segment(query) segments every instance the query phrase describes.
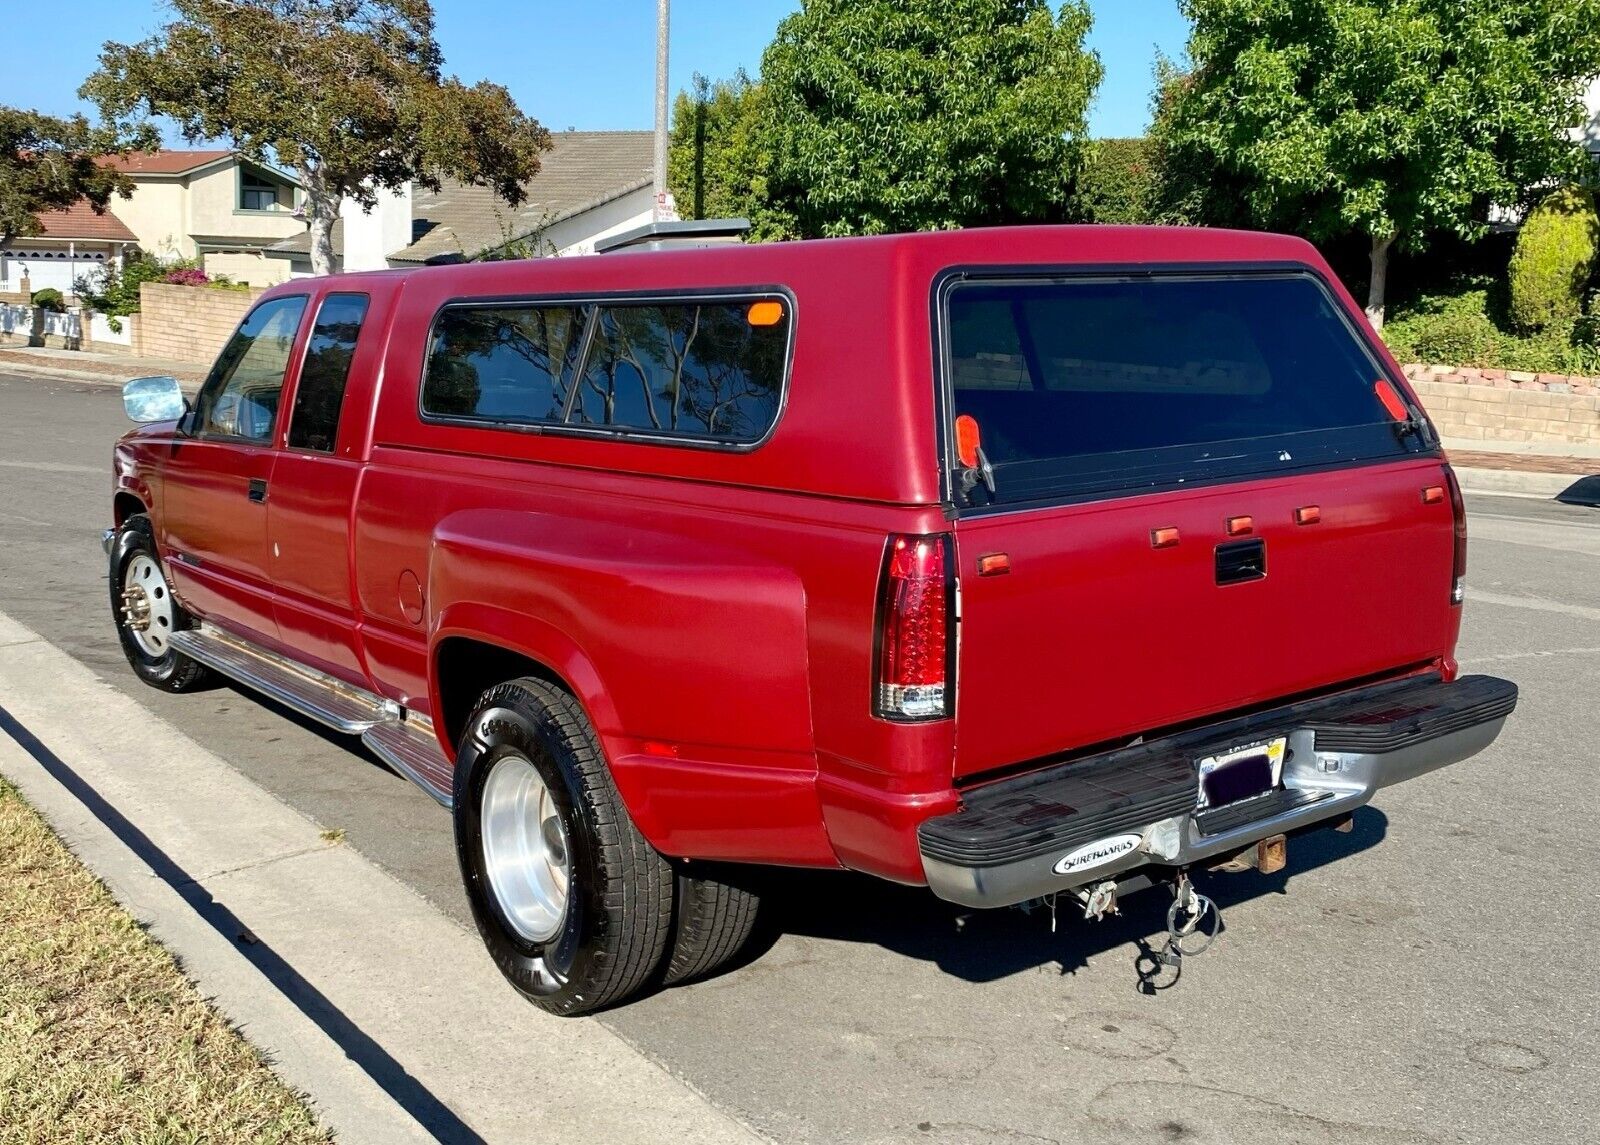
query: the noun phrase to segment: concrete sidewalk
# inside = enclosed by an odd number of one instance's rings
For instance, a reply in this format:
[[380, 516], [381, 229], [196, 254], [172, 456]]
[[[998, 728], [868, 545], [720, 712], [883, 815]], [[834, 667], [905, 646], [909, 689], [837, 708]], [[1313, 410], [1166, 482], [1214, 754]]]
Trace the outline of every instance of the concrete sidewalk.
[[478, 941], [353, 849], [324, 839], [318, 827], [27, 629], [0, 613], [0, 773], [4, 773], [133, 914], [179, 959], [185, 971], [312, 1104], [342, 1141], [748, 1142], [760, 1139], [596, 1021], [550, 1017], [517, 997], [495, 970]]

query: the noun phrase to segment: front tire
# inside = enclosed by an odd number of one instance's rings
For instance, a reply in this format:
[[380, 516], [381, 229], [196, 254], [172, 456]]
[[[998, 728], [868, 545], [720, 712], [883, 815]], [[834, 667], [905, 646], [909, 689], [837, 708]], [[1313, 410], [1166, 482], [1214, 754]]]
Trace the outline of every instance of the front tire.
[[212, 682], [211, 670], [170, 647], [170, 634], [193, 627], [195, 620], [173, 596], [155, 544], [153, 530], [147, 515], [131, 515], [119, 529], [112, 549], [109, 567], [110, 599], [119, 640], [131, 667], [144, 682], [161, 690], [178, 693], [201, 689]]
[[480, 698], [461, 735], [455, 776], [454, 811], [458, 858], [475, 923], [496, 965], [518, 991], [545, 1010], [560, 1015], [579, 1015], [620, 1002], [649, 983], [661, 967], [672, 927], [674, 885], [672, 869], [635, 828], [610, 777], [597, 737], [573, 696], [542, 680], [524, 678], [493, 687]]

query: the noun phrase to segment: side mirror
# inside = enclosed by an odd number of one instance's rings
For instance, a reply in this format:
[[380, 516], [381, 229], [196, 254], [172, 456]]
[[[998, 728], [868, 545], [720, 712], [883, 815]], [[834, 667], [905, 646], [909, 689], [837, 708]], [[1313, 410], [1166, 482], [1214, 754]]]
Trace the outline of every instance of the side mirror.
[[155, 376], [133, 379], [123, 386], [123, 401], [126, 414], [134, 422], [147, 423], [177, 420], [185, 415], [189, 406], [176, 379], [169, 376]]

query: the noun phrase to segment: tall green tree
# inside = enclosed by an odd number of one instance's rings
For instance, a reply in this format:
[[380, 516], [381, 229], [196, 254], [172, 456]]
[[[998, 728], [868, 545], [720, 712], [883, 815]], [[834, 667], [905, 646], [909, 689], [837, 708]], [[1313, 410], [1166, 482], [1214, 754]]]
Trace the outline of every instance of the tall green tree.
[[[1582, 93], [1588, 78], [1600, 73], [1600, 0], [1181, 0], [1192, 25], [1189, 75], [1172, 79], [1167, 107], [1156, 128], [1166, 162], [1187, 184], [1190, 210], [1208, 221], [1243, 210], [1256, 225], [1293, 230], [1318, 240], [1359, 232], [1369, 241], [1371, 269], [1367, 313], [1375, 325], [1383, 325], [1388, 257], [1396, 245], [1417, 250], [1440, 231], [1474, 239], [1486, 230], [1488, 206], [1524, 203], [1533, 189], [1581, 170], [1582, 154], [1565, 132], [1583, 121]], [[1207, 170], [1216, 172], [1217, 193], [1195, 196]]]
[[124, 124], [147, 114], [171, 118], [189, 140], [226, 139], [251, 159], [276, 162], [295, 171], [304, 188], [314, 272], [332, 270], [331, 228], [345, 196], [370, 209], [382, 189], [396, 189], [408, 181], [437, 190], [441, 176], [492, 188], [512, 205], [524, 200], [522, 185], [539, 170], [539, 153], [550, 145], [547, 130], [519, 110], [504, 87], [484, 81], [470, 87], [444, 74], [429, 0], [168, 0], [177, 17], [154, 36], [138, 44], [107, 43], [81, 94], [96, 103], [109, 123]]
[[0, 249], [17, 239], [41, 233], [40, 213], [62, 209], [84, 200], [98, 213], [104, 213], [113, 195], [130, 195], [134, 185], [130, 178], [100, 160], [119, 146], [150, 143], [146, 135], [123, 141], [106, 132], [92, 128], [81, 115], [62, 119], [27, 110], [0, 106]]
[[745, 217], [752, 221], [752, 238], [785, 238], [789, 224], [772, 209], [767, 200], [767, 180], [771, 162], [769, 114], [764, 89], [741, 69], [732, 79], [713, 82], [697, 74], [689, 91], [680, 92], [675, 102], [669, 149], [668, 179], [679, 213], [691, 219]]
[[800, 11], [784, 19], [763, 58], [761, 85], [767, 102], [772, 155], [767, 191], [770, 203], [791, 218], [800, 236], [857, 234], [1052, 220], [1064, 217], [1081, 157], [1088, 104], [1103, 74], [1099, 58], [1083, 46], [1092, 19], [1084, 0], [1068, 0], [1056, 14], [1045, 0], [805, 0]]

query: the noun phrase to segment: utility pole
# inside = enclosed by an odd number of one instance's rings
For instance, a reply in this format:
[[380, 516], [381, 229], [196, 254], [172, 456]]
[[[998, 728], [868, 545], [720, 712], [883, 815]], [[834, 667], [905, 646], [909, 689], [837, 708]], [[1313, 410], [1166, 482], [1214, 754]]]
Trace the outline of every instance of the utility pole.
[[668, 52], [669, 30], [669, 0], [658, 0], [654, 158], [654, 216], [657, 222], [667, 218], [667, 170], [668, 114]]

